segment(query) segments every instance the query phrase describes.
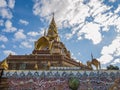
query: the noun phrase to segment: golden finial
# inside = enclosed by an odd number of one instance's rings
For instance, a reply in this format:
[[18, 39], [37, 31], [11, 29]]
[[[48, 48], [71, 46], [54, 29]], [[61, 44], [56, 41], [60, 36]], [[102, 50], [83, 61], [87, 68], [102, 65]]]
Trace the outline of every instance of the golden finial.
[[52, 19], [51, 24], [52, 22], [55, 26], [56, 25], [54, 19], [54, 17], [55, 15], [53, 11], [52, 15]]

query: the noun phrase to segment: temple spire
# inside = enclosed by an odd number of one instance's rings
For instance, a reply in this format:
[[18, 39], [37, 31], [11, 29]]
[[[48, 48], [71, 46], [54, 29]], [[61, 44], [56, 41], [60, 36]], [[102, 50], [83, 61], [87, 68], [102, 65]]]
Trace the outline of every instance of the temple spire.
[[54, 18], [54, 14], [53, 12], [53, 16], [49, 26], [47, 36], [52, 40], [56, 40], [54, 39], [58, 40], [59, 36], [58, 37], [58, 32], [56, 24]]
[[57, 30], [56, 24], [54, 18], [54, 12], [52, 18], [52, 19], [49, 27], [50, 29], [50, 26], [53, 26], [52, 30], [53, 28]]

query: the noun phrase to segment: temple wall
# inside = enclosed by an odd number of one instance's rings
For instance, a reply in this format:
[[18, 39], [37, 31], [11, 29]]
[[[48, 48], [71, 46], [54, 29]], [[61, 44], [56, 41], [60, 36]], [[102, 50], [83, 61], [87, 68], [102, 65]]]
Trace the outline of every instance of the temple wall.
[[[74, 69], [76, 70], [51, 70], [47, 71], [33, 70], [12, 70], [4, 71], [4, 73], [3, 77], [6, 77], [8, 82], [9, 82], [9, 89], [12, 90], [29, 90], [29, 88], [31, 88], [30, 90], [70, 90], [69, 87], [69, 82], [68, 84], [69, 78], [75, 78], [79, 79], [80, 83], [79, 85], [79, 89], [77, 90], [86, 90], [90, 89], [95, 90], [110, 90], [110, 89], [114, 84], [116, 80], [120, 80], [120, 74], [120, 70], [98, 70], [100, 71], [94, 70], [90, 71], [80, 70]], [[120, 90], [120, 81], [118, 82], [118, 86], [116, 90]]]

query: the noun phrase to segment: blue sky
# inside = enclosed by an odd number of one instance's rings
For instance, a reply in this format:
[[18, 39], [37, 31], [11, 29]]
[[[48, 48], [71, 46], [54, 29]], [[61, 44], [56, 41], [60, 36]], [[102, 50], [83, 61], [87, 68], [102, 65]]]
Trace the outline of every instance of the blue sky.
[[52, 17], [52, 14], [54, 11], [55, 15], [55, 19], [58, 29], [59, 34], [62, 42], [64, 43], [67, 48], [71, 52], [71, 56], [76, 60], [80, 60], [82, 63], [86, 64], [87, 60], [91, 60], [91, 53], [93, 54], [94, 58], [97, 58], [101, 63], [103, 68], [104, 68], [108, 65], [112, 64], [115, 65], [120, 66], [120, 12], [120, 0], [0, 0], [0, 61], [7, 57], [10, 53], [18, 55], [21, 54], [30, 54], [34, 48], [34, 43], [37, 39], [43, 35], [44, 30], [47, 30], [48, 27]]

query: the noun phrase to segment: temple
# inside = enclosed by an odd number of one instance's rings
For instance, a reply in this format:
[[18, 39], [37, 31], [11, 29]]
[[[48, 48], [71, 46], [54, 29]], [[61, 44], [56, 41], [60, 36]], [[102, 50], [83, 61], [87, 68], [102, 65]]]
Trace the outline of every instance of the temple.
[[48, 30], [44, 32], [44, 35], [37, 40], [34, 45], [34, 49], [30, 55], [14, 55], [10, 54], [6, 59], [1, 62], [1, 67], [2, 67], [6, 70], [44, 70], [48, 69], [47, 70], [51, 68], [52, 67], [80, 67], [82, 69], [87, 69], [88, 67], [79, 62], [77, 62], [73, 59], [71, 58], [70, 51], [68, 51], [64, 44], [60, 41], [60, 39], [57, 28], [54, 18], [54, 14], [53, 16], [49, 26]]
[[[35, 40], [34, 48], [31, 54], [29, 55], [13, 55], [11, 54], [2, 61], [0, 63], [0, 90], [120, 90], [120, 70], [104, 70], [100, 69], [100, 63], [97, 59], [93, 58], [93, 56], [91, 53], [92, 60], [87, 62], [87, 65], [81, 64], [83, 63], [78, 62], [71, 57], [70, 53], [65, 46], [61, 41], [59, 36], [55, 21], [53, 16], [49, 26], [48, 30], [43, 33], [45, 34], [41, 37], [36, 41]], [[92, 65], [96, 66], [96, 70], [92, 70]]]

